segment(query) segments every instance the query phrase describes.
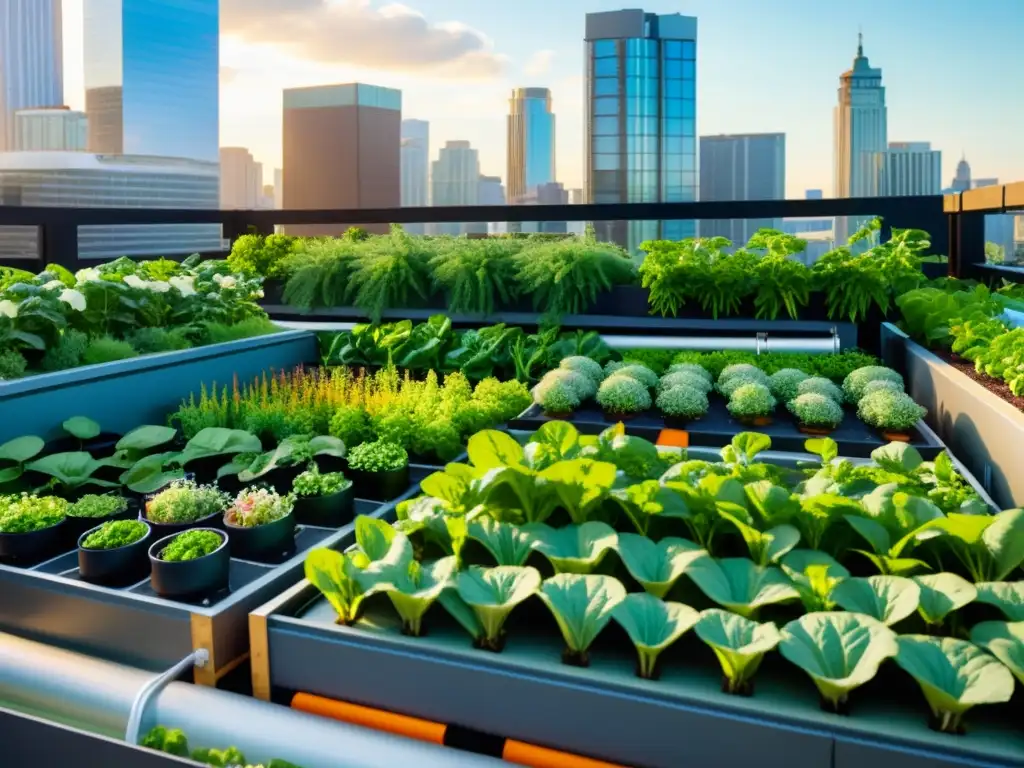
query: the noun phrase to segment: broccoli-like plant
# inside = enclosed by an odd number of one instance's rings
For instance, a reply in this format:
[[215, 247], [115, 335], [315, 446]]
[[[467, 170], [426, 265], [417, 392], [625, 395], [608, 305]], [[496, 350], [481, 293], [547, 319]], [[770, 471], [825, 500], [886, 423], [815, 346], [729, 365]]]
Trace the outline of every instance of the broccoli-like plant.
[[149, 731], [140, 742], [141, 746], [170, 754], [188, 758], [190, 754], [187, 738], [183, 731], [179, 729], [170, 729], [158, 725]]
[[658, 396], [656, 402], [657, 407], [665, 414], [669, 416], [687, 420], [693, 420], [702, 417], [707, 411], [709, 406], [708, 399], [705, 393], [699, 389], [686, 386], [676, 386], [672, 388], [663, 390]]
[[658, 388], [659, 391], [664, 391], [681, 386], [700, 391], [706, 395], [711, 390], [712, 386], [708, 379], [690, 371], [678, 371], [664, 375], [661, 379]]
[[388, 472], [400, 470], [408, 465], [408, 453], [401, 445], [383, 440], [378, 440], [373, 442], [365, 443], [358, 445], [350, 451], [348, 458], [349, 467], [353, 470], [374, 473]]
[[858, 417], [870, 426], [882, 431], [900, 434], [909, 430], [922, 418], [927, 414], [927, 410], [915, 402], [912, 397], [902, 392], [883, 389], [861, 398], [858, 407]]
[[130, 545], [146, 537], [149, 532], [149, 527], [144, 523], [138, 520], [123, 520], [104, 523], [99, 529], [95, 530], [86, 537], [80, 546], [84, 549], [93, 550], [111, 550]]
[[762, 373], [758, 372], [758, 376], [747, 372], [741, 372], [726, 378], [720, 377], [717, 386], [718, 391], [726, 398], [731, 398], [734, 392], [741, 387], [751, 384], [756, 384], [768, 388], [768, 378]]
[[751, 420], [770, 416], [778, 404], [768, 387], [762, 384], [754, 383], [748, 383], [736, 389], [733, 393], [727, 406], [730, 413], [735, 417], [742, 420]]
[[114, 495], [95, 495], [91, 494], [84, 496], [76, 502], [72, 504], [68, 510], [68, 517], [97, 519], [111, 516], [125, 512], [128, 508], [128, 501], [122, 497]]
[[857, 369], [848, 374], [843, 383], [843, 390], [848, 400], [852, 403], [859, 403], [864, 396], [864, 389], [869, 382], [879, 380], [891, 381], [899, 385], [902, 390], [904, 384], [903, 377], [896, 371], [890, 368], [882, 366], [866, 366]]
[[222, 534], [211, 530], [200, 529], [182, 532], [173, 538], [161, 551], [159, 555], [161, 560], [169, 562], [182, 562], [191, 561], [211, 554], [220, 548], [226, 539]]
[[652, 407], [652, 402], [648, 387], [636, 379], [617, 372], [602, 383], [595, 399], [606, 413], [620, 415], [639, 413]]
[[797, 397], [789, 402], [787, 406], [789, 410], [803, 426], [817, 429], [828, 430], [835, 429], [843, 420], [843, 408], [832, 399], [820, 394], [808, 393]]
[[59, 524], [65, 519], [69, 505], [65, 500], [50, 496], [39, 497], [31, 494], [21, 494], [20, 496], [0, 497], [0, 533], [9, 534], [24, 534], [43, 530]]
[[764, 371], [755, 365], [747, 363], [734, 363], [723, 368], [718, 378], [718, 383], [721, 384], [733, 377], [743, 375], [763, 383], [767, 384], [767, 376]]
[[568, 357], [561, 360], [559, 368], [575, 371], [584, 375], [591, 379], [594, 383], [595, 387], [600, 385], [601, 381], [605, 378], [604, 370], [600, 364], [591, 358], [584, 356], [578, 355]]
[[22, 354], [16, 350], [0, 351], [0, 380], [12, 380], [17, 379], [23, 376], [27, 368], [27, 362]]
[[273, 491], [262, 488], [256, 489], [245, 489], [239, 493], [225, 514], [225, 519], [229, 524], [241, 527], [252, 528], [271, 523], [281, 519], [290, 514], [293, 508], [293, 499], [290, 495], [282, 496]]
[[649, 368], [640, 364], [633, 363], [624, 365], [615, 369], [613, 373], [620, 376], [627, 376], [636, 380], [643, 384], [647, 389], [653, 389], [657, 387], [659, 380], [659, 376]]
[[700, 365], [695, 363], [677, 363], [669, 366], [666, 374], [671, 374], [679, 372], [686, 372], [695, 374], [705, 379], [707, 383], [709, 392], [714, 382], [714, 378], [711, 373], [707, 369]]
[[905, 392], [904, 388], [901, 383], [887, 379], [877, 379], [867, 383], [863, 389], [862, 398], [874, 392], [881, 390], [900, 392]]
[[800, 369], [790, 368], [785, 368], [777, 371], [769, 377], [769, 387], [772, 393], [779, 401], [787, 403], [797, 397], [799, 384], [810, 377]]
[[548, 372], [541, 380], [537, 386], [546, 386], [556, 382], [565, 384], [574, 391], [580, 402], [595, 396], [599, 384], [583, 373], [574, 370], [559, 368]]
[[844, 393], [838, 386], [829, 379], [822, 377], [810, 377], [799, 383], [797, 387], [797, 396], [808, 394], [819, 394], [829, 398], [840, 404], [844, 401]]
[[536, 401], [546, 413], [557, 415], [572, 413], [580, 404], [579, 394], [568, 384], [560, 379], [539, 383], [534, 390], [534, 397]]

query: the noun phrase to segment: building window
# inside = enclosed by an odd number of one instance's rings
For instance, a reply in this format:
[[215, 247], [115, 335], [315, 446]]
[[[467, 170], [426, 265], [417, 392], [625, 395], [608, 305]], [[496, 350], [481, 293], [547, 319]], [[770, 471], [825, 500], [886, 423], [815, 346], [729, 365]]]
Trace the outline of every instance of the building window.
[[594, 170], [603, 171], [615, 171], [620, 169], [620, 154], [598, 154], [594, 156], [593, 165]]
[[594, 135], [618, 135], [619, 122], [616, 117], [598, 117], [594, 119], [593, 129]]
[[683, 56], [683, 45], [681, 41], [668, 40], [664, 42], [663, 45], [664, 54], [666, 58], [681, 59]]
[[595, 59], [594, 64], [594, 75], [597, 77], [615, 77], [618, 73], [618, 58], [609, 58]]
[[600, 154], [610, 154], [619, 152], [619, 137], [615, 136], [602, 136], [593, 138], [593, 152]]
[[617, 115], [619, 112], [619, 98], [599, 98], [595, 100], [594, 115]]
[[615, 40], [598, 40], [593, 43], [594, 54], [595, 58], [608, 57], [613, 57], [617, 53]]
[[682, 103], [683, 118], [695, 118], [695, 114], [696, 110], [695, 105], [695, 101], [686, 99]]
[[595, 96], [613, 96], [618, 94], [618, 78], [598, 78], [595, 80], [594, 91]]
[[695, 71], [695, 61], [689, 60], [684, 60], [682, 69], [683, 77], [687, 79], [695, 79], [696, 76]]
[[666, 60], [664, 63], [664, 76], [667, 78], [682, 78], [683, 66], [684, 62], [680, 60]]
[[683, 59], [695, 60], [696, 56], [696, 43], [692, 41], [683, 41], [682, 44]]

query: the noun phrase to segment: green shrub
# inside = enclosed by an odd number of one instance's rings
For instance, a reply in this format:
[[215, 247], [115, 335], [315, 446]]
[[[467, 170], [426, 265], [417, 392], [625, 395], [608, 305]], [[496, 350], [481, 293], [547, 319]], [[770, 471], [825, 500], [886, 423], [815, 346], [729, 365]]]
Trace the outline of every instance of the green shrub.
[[61, 498], [49, 496], [40, 496], [24, 493], [19, 496], [0, 497], [0, 533], [11, 534], [29, 533], [49, 528], [62, 522], [67, 515], [68, 503]]
[[550, 371], [540, 380], [539, 385], [550, 384], [554, 382], [562, 382], [571, 388], [581, 402], [591, 398], [596, 394], [599, 383], [582, 373], [574, 370], [558, 368]]
[[176, 481], [152, 498], [146, 506], [146, 518], [153, 522], [167, 524], [193, 523], [226, 509], [230, 498], [213, 486], [198, 485], [191, 481]]
[[275, 234], [264, 237], [258, 234], [246, 234], [235, 240], [227, 260], [232, 272], [246, 274], [252, 276], [277, 277], [281, 275], [282, 266], [285, 260], [292, 252], [297, 238], [282, 234]]
[[858, 417], [870, 426], [880, 430], [896, 432], [903, 432], [912, 428], [927, 414], [927, 410], [915, 402], [912, 397], [902, 392], [889, 389], [880, 389], [860, 399], [858, 406]]
[[514, 257], [523, 248], [523, 242], [512, 239], [457, 239], [439, 241], [439, 251], [429, 260], [434, 284], [447, 293], [449, 313], [489, 314], [515, 301], [519, 297], [515, 278], [516, 267]]
[[759, 380], [766, 384], [768, 377], [760, 367], [749, 363], [736, 363], [725, 366], [719, 375], [717, 383], [721, 384], [736, 376], [745, 376], [754, 380]]
[[893, 369], [882, 366], [865, 366], [850, 373], [843, 382], [843, 390], [850, 403], [858, 403], [864, 395], [864, 389], [870, 381], [884, 380], [891, 381], [903, 388], [904, 384], [902, 376]]
[[427, 240], [409, 235], [396, 224], [387, 237], [370, 238], [358, 245], [346, 288], [346, 298], [375, 322], [380, 322], [383, 312], [390, 307], [410, 307], [419, 304], [431, 294], [429, 262], [434, 253]]
[[829, 379], [821, 377], [811, 377], [800, 382], [797, 388], [797, 396], [808, 394], [819, 394], [829, 398], [840, 404], [844, 401], [844, 395], [841, 388]]
[[628, 414], [637, 413], [651, 408], [652, 404], [649, 387], [632, 377], [616, 372], [602, 383], [595, 398], [605, 412], [612, 414]]
[[27, 368], [27, 362], [22, 354], [16, 350], [7, 350], [0, 353], [0, 380], [11, 380], [19, 378], [24, 375]]
[[371, 436], [370, 423], [365, 410], [357, 406], [341, 406], [334, 413], [329, 424], [329, 434], [342, 440], [346, 446], [354, 446], [367, 441]]
[[577, 355], [562, 359], [559, 364], [559, 368], [575, 371], [584, 375], [591, 379], [594, 383], [595, 387], [599, 386], [605, 377], [603, 368], [597, 361], [585, 356]]
[[841, 423], [844, 415], [842, 407], [832, 399], [824, 395], [815, 393], [810, 393], [797, 396], [787, 404], [789, 410], [801, 424], [809, 427], [833, 429]]
[[542, 381], [535, 387], [534, 396], [536, 401], [546, 413], [555, 414], [564, 414], [571, 413], [579, 407], [581, 400], [577, 390], [564, 380], [557, 380]]
[[56, 344], [48, 349], [42, 358], [41, 366], [44, 371], [56, 371], [74, 368], [81, 365], [86, 351], [89, 345], [89, 337], [83, 332], [73, 329], [66, 329], [61, 335]]
[[711, 391], [712, 386], [706, 378], [688, 370], [679, 370], [665, 375], [660, 379], [658, 387], [659, 391], [663, 391], [682, 386], [698, 390], [705, 395]]
[[78, 518], [102, 518], [125, 512], [128, 508], [128, 501], [121, 496], [113, 495], [98, 495], [90, 494], [82, 497], [71, 505], [68, 511], [68, 516]]
[[90, 533], [82, 542], [81, 547], [85, 549], [96, 550], [110, 550], [130, 545], [146, 537], [149, 532], [149, 527], [144, 523], [138, 520], [107, 521], [99, 528]]
[[754, 382], [744, 384], [733, 391], [727, 407], [732, 416], [743, 419], [767, 416], [773, 412], [777, 404], [776, 400], [772, 395], [770, 389], [764, 384]]
[[807, 374], [798, 369], [786, 368], [776, 372], [769, 377], [768, 385], [773, 394], [779, 401], [787, 403], [795, 398], [798, 394], [799, 383], [809, 378]]
[[696, 363], [684, 363], [675, 363], [670, 365], [667, 370], [668, 374], [683, 372], [691, 373], [701, 377], [707, 382], [709, 392], [712, 387], [715, 379], [711, 372], [706, 368]]
[[214, 322], [206, 323], [203, 328], [201, 336], [204, 344], [224, 343], [274, 333], [280, 330], [269, 318], [262, 316], [255, 316], [233, 324], [226, 324]]
[[659, 378], [657, 374], [645, 366], [638, 364], [625, 364], [614, 369], [615, 374], [621, 376], [627, 376], [638, 381], [649, 389], [654, 389], [658, 386]]
[[192, 345], [187, 337], [186, 328], [174, 328], [170, 329], [155, 327], [138, 329], [127, 337], [130, 344], [141, 354], [149, 354], [189, 349]]
[[399, 470], [408, 465], [408, 452], [399, 444], [383, 440], [378, 440], [373, 442], [364, 443], [353, 448], [348, 455], [348, 465], [353, 470], [374, 473], [386, 472]]
[[660, 375], [669, 372], [672, 362], [676, 354], [676, 350], [643, 348], [639, 349], [632, 349], [621, 352], [624, 363], [636, 363], [644, 365]]
[[666, 415], [684, 419], [698, 419], [707, 412], [709, 405], [707, 395], [700, 389], [684, 385], [678, 385], [671, 388], [663, 389], [656, 399], [656, 406]]
[[186, 531], [177, 535], [163, 548], [159, 554], [160, 559], [169, 562], [183, 562], [195, 560], [213, 553], [219, 549], [225, 541], [224, 535], [211, 530], [200, 529]]
[[117, 339], [111, 336], [100, 336], [90, 341], [82, 357], [82, 364], [89, 365], [106, 363], [137, 357], [138, 353], [129, 342]]
[[754, 365], [769, 375], [785, 368], [793, 368], [801, 370], [812, 376], [819, 376], [840, 382], [853, 370], [869, 365], [877, 365], [879, 361], [876, 357], [855, 349], [841, 352], [837, 354], [812, 354], [777, 352], [758, 354], [751, 352], [728, 350], [714, 352], [682, 351], [676, 353], [673, 358], [673, 364], [691, 363], [699, 365], [707, 369], [716, 379], [727, 366], [737, 363], [745, 363]]
[[750, 384], [758, 384], [768, 388], [768, 381], [766, 376], [762, 372], [758, 371], [758, 375], [754, 375], [746, 371], [742, 371], [727, 377], [720, 377], [716, 388], [725, 398], [731, 398], [734, 392], [741, 387]]
[[883, 390], [887, 390], [899, 392], [904, 392], [904, 387], [902, 383], [888, 379], [876, 379], [867, 383], [862, 390], [862, 398], [876, 391]]

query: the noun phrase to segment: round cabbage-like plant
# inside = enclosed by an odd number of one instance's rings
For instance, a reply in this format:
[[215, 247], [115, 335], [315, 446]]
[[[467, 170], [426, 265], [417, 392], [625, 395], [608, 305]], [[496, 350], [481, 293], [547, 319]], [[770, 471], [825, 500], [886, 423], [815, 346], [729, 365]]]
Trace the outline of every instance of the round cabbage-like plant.
[[687, 372], [695, 374], [705, 379], [710, 389], [714, 382], [714, 378], [708, 370], [699, 364], [693, 363], [677, 363], [669, 366], [667, 373], [670, 374], [680, 372]]
[[559, 364], [559, 368], [578, 372], [588, 377], [594, 382], [595, 388], [601, 383], [605, 377], [604, 371], [601, 365], [597, 362], [589, 357], [577, 355], [564, 358]]
[[903, 433], [910, 429], [927, 414], [927, 409], [917, 404], [907, 393], [886, 389], [881, 389], [861, 398], [858, 407], [858, 417], [870, 426], [883, 431]]
[[658, 375], [649, 368], [640, 364], [627, 364], [613, 371], [615, 375], [630, 377], [640, 382], [649, 389], [653, 389], [657, 387], [659, 379]]
[[746, 419], [768, 416], [773, 412], [778, 403], [767, 386], [760, 383], [747, 383], [736, 389], [730, 398], [727, 408], [734, 417]]
[[788, 403], [788, 409], [802, 425], [813, 428], [828, 429], [833, 429], [841, 423], [843, 418], [843, 408], [832, 399], [821, 394], [813, 393], [806, 393], [797, 397]]
[[662, 377], [658, 386], [658, 391], [664, 391], [682, 386], [699, 390], [706, 395], [711, 389], [711, 384], [703, 377], [688, 371], [678, 371], [673, 373], [669, 373]]
[[768, 388], [768, 381], [766, 376], [762, 373], [759, 375], [753, 375], [746, 373], [742, 373], [731, 376], [727, 379], [720, 378], [717, 385], [718, 390], [725, 398], [731, 398], [734, 392], [741, 387], [750, 384], [757, 384]]
[[865, 366], [854, 370], [848, 374], [843, 383], [843, 390], [850, 403], [859, 403], [865, 393], [865, 387], [869, 382], [879, 380], [887, 380], [898, 384], [902, 389], [904, 385], [903, 377], [896, 371], [890, 368], [882, 366]]
[[546, 413], [559, 415], [571, 413], [579, 407], [581, 401], [576, 392], [569, 384], [563, 381], [553, 380], [544, 385], [539, 384], [534, 390], [534, 399]]
[[877, 379], [867, 383], [863, 389], [862, 398], [876, 391], [885, 390], [900, 392], [905, 392], [904, 388], [901, 383], [887, 379]]
[[652, 402], [648, 387], [636, 379], [620, 373], [616, 373], [608, 378], [601, 384], [596, 397], [598, 403], [605, 412], [612, 414], [631, 414], [640, 412], [651, 408]]
[[664, 414], [672, 417], [689, 420], [699, 418], [705, 414], [709, 407], [708, 399], [704, 391], [700, 389], [683, 385], [679, 385], [664, 390], [657, 396], [656, 405]]
[[581, 402], [594, 396], [599, 385], [584, 373], [569, 369], [558, 368], [550, 371], [539, 381], [538, 386], [546, 385], [555, 382], [561, 382], [567, 385], [574, 391]]
[[767, 385], [768, 381], [767, 375], [758, 367], [752, 364], [744, 363], [735, 363], [727, 366], [723, 369], [718, 378], [718, 383], [721, 384], [730, 379], [736, 376], [744, 375], [759, 382]]
[[844, 395], [842, 389], [829, 379], [822, 377], [811, 377], [800, 382], [797, 388], [797, 396], [805, 394], [821, 394], [831, 399], [840, 404], [844, 401]]
[[769, 377], [769, 387], [773, 395], [781, 402], [788, 402], [798, 396], [797, 389], [800, 383], [810, 377], [800, 369], [790, 368], [784, 368], [776, 372]]

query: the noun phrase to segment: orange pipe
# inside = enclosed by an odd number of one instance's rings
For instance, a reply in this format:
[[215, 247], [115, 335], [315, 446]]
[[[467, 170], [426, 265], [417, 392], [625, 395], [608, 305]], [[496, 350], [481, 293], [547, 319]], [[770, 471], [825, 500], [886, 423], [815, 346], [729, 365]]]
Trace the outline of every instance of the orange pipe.
[[689, 433], [683, 430], [671, 429], [663, 429], [660, 433], [658, 438], [656, 444], [660, 446], [683, 448], [689, 447]]
[[549, 749], [509, 739], [505, 744], [502, 755], [503, 759], [508, 762], [533, 768], [626, 768], [619, 765]]
[[294, 695], [290, 705], [294, 709], [368, 728], [439, 745], [444, 745], [444, 738], [447, 726], [430, 721], [317, 696], [301, 692]]

